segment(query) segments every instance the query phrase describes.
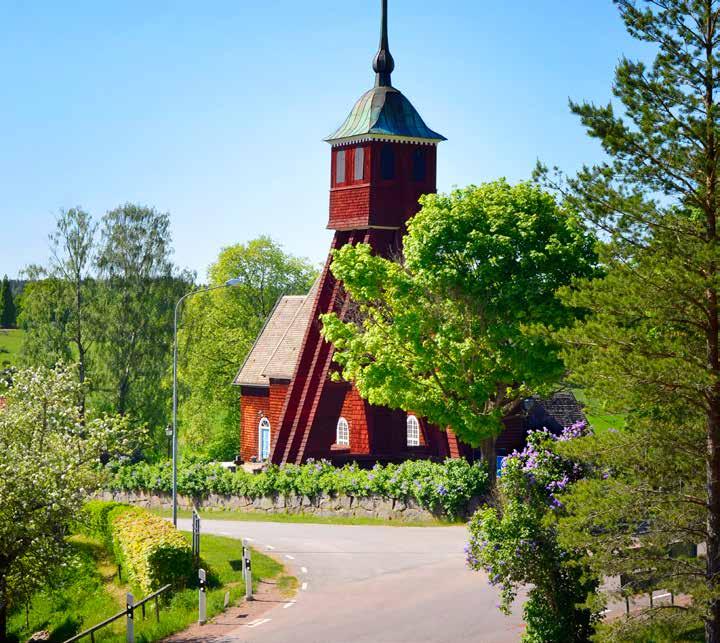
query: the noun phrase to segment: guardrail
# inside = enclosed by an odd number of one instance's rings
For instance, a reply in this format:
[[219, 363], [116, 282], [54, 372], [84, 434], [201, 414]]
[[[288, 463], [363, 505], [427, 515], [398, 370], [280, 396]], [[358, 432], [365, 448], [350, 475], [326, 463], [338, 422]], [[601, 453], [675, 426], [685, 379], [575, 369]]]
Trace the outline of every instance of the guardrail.
[[141, 608], [143, 621], [146, 617], [146, 611], [145, 604], [154, 599], [156, 618], [159, 623], [160, 617], [160, 613], [159, 596], [171, 588], [171, 584], [167, 584], [139, 601], [135, 603], [132, 593], [126, 593], [127, 603], [126, 609], [65, 641], [64, 643], [72, 643], [80, 640], [85, 637], [89, 636], [91, 643], [95, 643], [95, 638], [94, 633], [106, 626], [124, 617], [127, 619], [127, 643], [134, 643], [134, 626], [135, 610]]

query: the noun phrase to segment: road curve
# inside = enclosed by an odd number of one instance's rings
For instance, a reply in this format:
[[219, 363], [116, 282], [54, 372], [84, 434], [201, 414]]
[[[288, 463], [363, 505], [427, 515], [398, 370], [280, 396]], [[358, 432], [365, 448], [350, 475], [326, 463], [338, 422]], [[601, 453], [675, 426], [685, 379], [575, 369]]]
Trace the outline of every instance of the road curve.
[[[250, 538], [253, 546], [276, 556], [298, 577], [301, 587], [291, 607], [278, 607], [263, 615], [262, 622], [243, 625], [221, 639], [223, 643], [246, 642], [271, 643], [456, 643], [463, 640], [490, 643], [519, 641], [523, 628], [519, 605], [508, 618], [497, 610], [498, 594], [485, 575], [470, 571], [465, 567], [463, 550], [466, 540], [465, 527], [409, 527], [353, 526], [232, 521], [203, 519], [202, 532], [241, 538]], [[179, 528], [191, 529], [189, 520], [179, 520]]]

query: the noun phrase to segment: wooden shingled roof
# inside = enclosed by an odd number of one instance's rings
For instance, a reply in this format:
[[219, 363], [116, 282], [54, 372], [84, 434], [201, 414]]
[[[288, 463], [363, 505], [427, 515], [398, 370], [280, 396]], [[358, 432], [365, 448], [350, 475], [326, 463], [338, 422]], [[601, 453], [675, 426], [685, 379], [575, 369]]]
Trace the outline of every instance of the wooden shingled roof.
[[312, 313], [318, 282], [316, 282], [307, 295], [284, 296], [279, 299], [266, 322], [250, 352], [235, 378], [233, 385], [269, 387], [269, 378], [290, 379], [293, 375], [304, 336]]

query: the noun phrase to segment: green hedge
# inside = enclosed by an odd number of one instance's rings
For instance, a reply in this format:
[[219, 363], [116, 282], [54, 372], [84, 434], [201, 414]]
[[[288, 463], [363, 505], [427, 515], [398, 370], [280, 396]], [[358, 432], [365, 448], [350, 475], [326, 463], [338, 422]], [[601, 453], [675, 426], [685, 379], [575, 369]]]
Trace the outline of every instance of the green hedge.
[[116, 561], [122, 568], [131, 584], [148, 593], [168, 583], [183, 588], [193, 576], [193, 565], [191, 548], [186, 538], [167, 521], [144, 509], [113, 502], [91, 501], [85, 504], [80, 527], [84, 532], [101, 539], [112, 549]]
[[[211, 493], [242, 496], [253, 498], [296, 495], [315, 498], [322, 494], [351, 496], [358, 498], [376, 496], [398, 500], [414, 500], [421, 506], [437, 514], [453, 519], [463, 515], [472, 499], [483, 496], [487, 490], [488, 477], [486, 467], [481, 464], [472, 464], [463, 459], [448, 459], [443, 464], [424, 460], [407, 461], [401, 464], [377, 465], [369, 470], [359, 468], [355, 463], [336, 468], [327, 461], [310, 461], [303, 465], [270, 466], [266, 471], [256, 474], [247, 473], [241, 470], [233, 473], [216, 464], [187, 461], [181, 462], [178, 471], [178, 492], [185, 496], [202, 497]], [[111, 490], [134, 492], [140, 491], [169, 493], [172, 488], [172, 464], [168, 461], [155, 464], [143, 462], [132, 465], [115, 465], [110, 484]]]

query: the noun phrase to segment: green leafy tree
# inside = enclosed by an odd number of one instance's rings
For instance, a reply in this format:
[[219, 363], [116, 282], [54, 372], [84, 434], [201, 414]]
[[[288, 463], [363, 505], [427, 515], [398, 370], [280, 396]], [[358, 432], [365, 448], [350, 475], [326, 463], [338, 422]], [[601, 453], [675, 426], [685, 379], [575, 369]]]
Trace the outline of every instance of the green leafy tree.
[[[98, 335], [98, 326], [96, 322], [98, 285], [93, 273], [96, 247], [96, 226], [88, 213], [78, 207], [67, 210], [61, 210], [56, 220], [56, 229], [50, 236], [51, 261], [47, 267], [31, 266], [25, 271], [31, 280], [24, 295], [25, 306], [20, 321], [26, 332], [22, 349], [27, 363], [52, 366], [60, 361], [77, 363], [79, 383], [84, 383], [90, 370], [91, 348]], [[83, 415], [86, 407], [84, 387], [80, 404]]]
[[177, 273], [171, 259], [172, 250], [168, 215], [149, 208], [131, 204], [126, 204], [104, 214], [101, 224], [101, 239], [97, 255], [98, 277], [103, 286], [98, 298], [101, 314], [98, 319], [100, 334], [96, 358], [98, 367], [96, 378], [100, 387], [100, 406], [143, 420], [156, 429], [163, 427], [167, 419], [170, 398], [168, 375], [171, 364], [173, 333], [173, 313], [175, 302], [189, 289], [193, 280], [191, 275]]
[[0, 394], [7, 400], [0, 412], [0, 640], [7, 640], [6, 625], [9, 610], [28, 600], [31, 595], [66, 558], [66, 538], [72, 520], [76, 518], [84, 501], [100, 482], [98, 464], [101, 454], [125, 452], [132, 447], [131, 437], [137, 434], [123, 418], [100, 417], [84, 422], [76, 400], [82, 395], [75, 370], [63, 367], [53, 370], [40, 368], [15, 371], [11, 379], [0, 384]]
[[409, 221], [402, 260], [394, 261], [374, 255], [368, 245], [346, 246], [335, 252], [331, 269], [357, 305], [353, 315], [344, 320], [333, 314], [322, 316], [324, 337], [335, 345], [335, 360], [341, 365], [343, 377], [356, 383], [361, 395], [371, 403], [417, 412], [441, 427], [451, 427], [462, 440], [473, 445], [480, 444], [488, 461], [494, 463], [494, 439], [501, 429], [501, 416], [527, 391], [542, 392], [562, 378], [563, 368], [555, 342], [532, 331], [535, 324], [547, 323], [558, 329], [573, 321], [576, 311], [556, 300], [555, 289], [577, 277], [592, 275], [595, 269], [594, 243], [573, 211], [558, 206], [553, 197], [526, 182], [513, 186], [502, 180], [445, 194], [423, 196], [421, 211]]
[[5, 275], [0, 286], [0, 327], [5, 328], [15, 328], [17, 323], [17, 310], [11, 286], [7, 275]]
[[70, 291], [63, 280], [47, 276], [37, 268], [30, 268], [26, 273], [29, 279], [22, 296], [22, 309], [18, 320], [20, 327], [25, 331], [21, 351], [21, 360], [25, 365], [51, 367], [60, 362], [69, 363], [73, 360], [70, 338], [71, 334]]
[[[561, 496], [565, 508], [559, 520], [558, 543], [567, 550], [583, 553], [579, 561], [597, 577], [620, 576], [624, 584], [609, 596], [616, 598], [660, 590], [693, 597], [693, 601], [671, 606], [661, 602], [653, 608], [635, 609], [631, 618], [614, 620], [603, 627], [603, 640], [693, 640], [683, 632], [701, 627], [710, 596], [705, 583], [705, 561], [695, 555], [695, 544], [703, 540], [706, 530], [704, 451], [704, 430], [701, 422], [688, 422], [679, 415], [662, 419], [661, 414], [648, 413], [645, 405], [642, 411], [631, 413], [627, 429], [620, 431], [609, 430], [555, 445], [555, 452], [578, 463], [587, 474]], [[659, 623], [674, 633], [674, 637], [654, 638], [647, 629]]]
[[289, 255], [268, 237], [263, 236], [244, 244], [239, 244], [224, 248], [208, 272], [209, 286], [219, 285], [232, 278], [240, 278], [240, 283], [232, 288], [216, 291], [190, 299], [182, 317], [183, 330], [181, 334], [182, 359], [180, 373], [185, 399], [181, 414], [187, 425], [182, 435], [185, 442], [194, 449], [216, 459], [232, 459], [238, 451], [239, 404], [237, 391], [230, 384], [279, 297], [290, 294], [306, 294], [317, 275], [317, 269], [307, 260]]
[[[566, 294], [565, 303], [588, 309], [592, 314], [572, 331], [561, 336], [569, 344], [565, 356], [577, 379], [592, 395], [622, 411], [633, 411], [627, 426], [647, 443], [640, 449], [679, 438], [694, 466], [704, 470], [704, 489], [699, 489], [692, 477], [686, 498], [681, 490], [676, 457], [669, 458], [661, 484], [691, 514], [691, 505], [703, 510], [703, 526], [691, 536], [683, 530], [698, 527], [691, 517], [672, 532], [675, 538], [707, 543], [706, 568], [700, 572], [693, 566], [686, 573], [701, 584], [694, 593], [695, 604], [702, 609], [707, 641], [720, 642], [720, 347], [720, 259], [718, 231], [718, 166], [720, 159], [720, 108], [717, 101], [720, 84], [720, 63], [718, 59], [720, 4], [717, 0], [617, 0], [617, 6], [631, 36], [652, 44], [655, 57], [650, 65], [622, 58], [617, 68], [613, 91], [617, 104], [571, 103], [571, 108], [608, 155], [608, 161], [585, 169], [566, 184], [559, 183], [570, 206], [579, 209], [606, 234], [602, 259], [608, 269], [608, 277], [586, 285], [577, 295]], [[640, 516], [632, 513], [647, 501], [646, 514], [659, 525], [672, 523], [658, 518], [654, 500], [654, 472], [639, 467], [634, 478], [622, 477], [628, 496], [628, 525], [616, 524], [614, 533], [635, 529]], [[612, 489], [615, 478], [598, 483]], [[671, 573], [660, 580], [673, 582]], [[655, 430], [659, 438], [649, 439]]]
[[[79, 383], [84, 384], [86, 379], [90, 349], [97, 333], [94, 329], [97, 325], [97, 286], [92, 274], [95, 249], [96, 225], [88, 213], [79, 207], [68, 210], [62, 210], [56, 220], [56, 231], [50, 235], [52, 258], [50, 270], [52, 275], [66, 284], [70, 292], [69, 326], [70, 332], [70, 341], [77, 366]], [[81, 400], [81, 414], [85, 412], [85, 399], [84, 394]]]

